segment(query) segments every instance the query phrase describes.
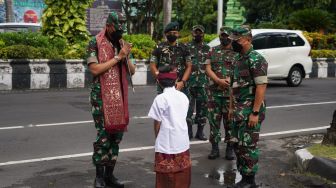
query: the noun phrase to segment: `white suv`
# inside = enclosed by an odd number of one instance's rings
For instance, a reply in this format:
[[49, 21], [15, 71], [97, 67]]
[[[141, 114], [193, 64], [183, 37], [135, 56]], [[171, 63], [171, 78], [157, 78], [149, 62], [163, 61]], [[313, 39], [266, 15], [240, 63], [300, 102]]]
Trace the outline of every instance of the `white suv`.
[[[252, 33], [253, 39], [252, 43], [255, 50], [259, 52], [266, 59], [268, 63], [268, 79], [275, 79], [279, 80], [282, 79], [286, 80], [288, 85], [294, 87], [299, 86], [304, 78], [311, 73], [312, 69], [312, 60], [310, 56], [311, 47], [308, 41], [306, 40], [301, 31], [295, 30], [269, 29], [252, 29]], [[218, 37], [209, 43], [209, 46], [212, 47], [220, 44]]]

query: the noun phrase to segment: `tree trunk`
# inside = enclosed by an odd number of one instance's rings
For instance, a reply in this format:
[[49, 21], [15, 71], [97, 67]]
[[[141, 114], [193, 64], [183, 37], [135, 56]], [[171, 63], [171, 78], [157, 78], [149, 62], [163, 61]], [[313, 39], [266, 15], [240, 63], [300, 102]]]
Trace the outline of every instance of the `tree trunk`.
[[327, 145], [331, 145], [336, 146], [336, 110], [335, 110], [333, 115], [333, 119], [330, 125], [331, 125], [330, 128], [327, 129], [327, 132], [323, 139], [322, 144]]
[[171, 18], [172, 6], [172, 0], [163, 0], [163, 26], [164, 27], [169, 23], [171, 22]]
[[13, 6], [13, 0], [5, 0], [6, 14], [6, 22], [14, 22]]

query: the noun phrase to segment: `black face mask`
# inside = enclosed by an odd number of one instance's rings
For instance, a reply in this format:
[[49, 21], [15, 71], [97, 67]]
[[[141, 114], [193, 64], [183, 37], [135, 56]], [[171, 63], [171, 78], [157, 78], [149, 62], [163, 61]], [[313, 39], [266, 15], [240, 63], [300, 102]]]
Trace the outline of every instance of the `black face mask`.
[[111, 38], [112, 40], [117, 42], [118, 41], [122, 38], [123, 32], [123, 30], [118, 30], [116, 31], [111, 34]]
[[220, 41], [221, 45], [226, 46], [230, 44], [231, 42], [232, 41], [228, 38], [221, 38]]
[[197, 35], [195, 37], [194, 35], [194, 40], [196, 43], [200, 43], [202, 41], [203, 37], [204, 36]]
[[176, 41], [177, 40], [177, 36], [173, 35], [168, 35], [166, 36], [168, 41], [172, 43]]
[[232, 41], [232, 43], [231, 43], [233, 51], [240, 53], [241, 52], [243, 48], [241, 44], [240, 44], [236, 41]]

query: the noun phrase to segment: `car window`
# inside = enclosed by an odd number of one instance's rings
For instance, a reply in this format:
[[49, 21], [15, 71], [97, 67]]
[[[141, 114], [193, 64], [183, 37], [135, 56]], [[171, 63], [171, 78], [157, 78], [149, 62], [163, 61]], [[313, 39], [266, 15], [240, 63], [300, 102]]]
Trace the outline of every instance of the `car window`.
[[304, 46], [305, 44], [304, 40], [298, 35], [295, 33], [288, 33], [287, 35], [289, 39], [290, 46]]
[[263, 49], [267, 48], [267, 40], [268, 36], [262, 35], [258, 35], [254, 37], [253, 38], [252, 44], [254, 49], [256, 50]]
[[286, 35], [276, 34], [272, 34], [274, 35], [269, 35], [268, 42], [268, 43], [267, 47], [270, 48], [276, 48], [289, 47], [288, 40], [287, 36]]

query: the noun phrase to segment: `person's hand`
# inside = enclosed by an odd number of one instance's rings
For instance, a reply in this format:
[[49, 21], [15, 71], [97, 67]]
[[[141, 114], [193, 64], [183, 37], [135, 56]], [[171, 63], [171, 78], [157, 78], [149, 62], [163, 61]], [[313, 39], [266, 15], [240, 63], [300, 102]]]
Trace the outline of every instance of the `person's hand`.
[[218, 87], [225, 88], [226, 88], [230, 86], [230, 79], [228, 78], [224, 79], [217, 79], [216, 83], [220, 86]]
[[132, 45], [130, 43], [124, 42], [123, 41], [123, 46], [118, 55], [121, 59], [125, 58], [129, 55], [132, 48]]
[[248, 127], [252, 128], [256, 126], [258, 122], [259, 118], [259, 115], [253, 115], [252, 112], [249, 116]]
[[175, 86], [177, 90], [180, 90], [178, 91], [182, 90], [183, 86], [184, 88], [184, 84], [183, 81], [178, 81], [180, 82], [176, 82]]

